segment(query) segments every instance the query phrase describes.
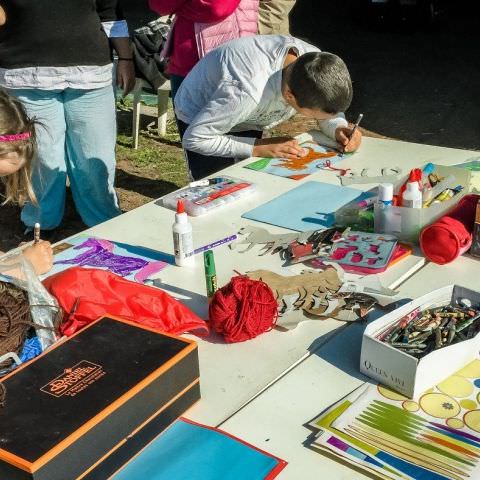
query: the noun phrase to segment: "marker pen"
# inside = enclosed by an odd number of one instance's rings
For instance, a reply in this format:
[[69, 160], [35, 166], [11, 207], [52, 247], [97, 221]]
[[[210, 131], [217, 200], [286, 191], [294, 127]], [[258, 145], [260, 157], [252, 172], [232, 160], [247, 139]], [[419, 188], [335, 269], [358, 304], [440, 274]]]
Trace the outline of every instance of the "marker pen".
[[34, 228], [34, 242], [35, 244], [39, 242], [40, 240], [40, 232], [41, 230], [40, 223], [35, 223]]
[[372, 205], [378, 201], [378, 196], [372, 196], [374, 197], [369, 197], [363, 200], [356, 203], [356, 206], [361, 209], [366, 208]]
[[215, 266], [214, 255], [212, 250], [208, 250], [204, 252], [204, 269], [206, 282], [207, 296], [209, 302], [217, 289], [217, 279]]

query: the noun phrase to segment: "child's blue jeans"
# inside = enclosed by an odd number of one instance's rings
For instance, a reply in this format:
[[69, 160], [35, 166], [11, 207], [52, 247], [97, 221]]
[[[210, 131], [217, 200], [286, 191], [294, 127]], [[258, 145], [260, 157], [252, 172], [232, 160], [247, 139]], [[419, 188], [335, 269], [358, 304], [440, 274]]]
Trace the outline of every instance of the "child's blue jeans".
[[93, 226], [119, 214], [118, 200], [114, 188], [115, 168], [116, 120], [114, 91], [112, 86], [89, 90], [70, 89], [60, 90], [18, 89], [9, 91], [23, 102], [29, 115], [41, 123], [36, 127], [38, 147], [38, 154], [33, 176], [33, 184], [39, 206], [28, 203], [22, 210], [21, 218], [26, 227], [33, 227], [36, 222], [41, 223], [41, 228], [47, 230], [55, 228], [61, 223], [64, 213], [67, 174], [77, 211], [86, 225]]

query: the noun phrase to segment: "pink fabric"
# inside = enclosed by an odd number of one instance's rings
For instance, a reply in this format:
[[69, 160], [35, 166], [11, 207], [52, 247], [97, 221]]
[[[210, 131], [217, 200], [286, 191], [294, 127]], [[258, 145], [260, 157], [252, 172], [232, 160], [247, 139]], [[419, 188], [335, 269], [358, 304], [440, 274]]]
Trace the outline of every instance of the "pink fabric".
[[199, 59], [195, 35], [195, 23], [211, 23], [220, 22], [231, 15], [239, 5], [240, 0], [149, 0], [150, 8], [160, 15], [168, 15], [175, 14], [176, 18], [173, 34], [173, 48], [169, 63], [168, 70], [169, 73], [182, 76], [186, 76]]
[[195, 23], [195, 32], [199, 59], [220, 45], [234, 39], [257, 34], [258, 28], [258, 16], [259, 0], [241, 0], [236, 10], [228, 17], [222, 21], [211, 23]]

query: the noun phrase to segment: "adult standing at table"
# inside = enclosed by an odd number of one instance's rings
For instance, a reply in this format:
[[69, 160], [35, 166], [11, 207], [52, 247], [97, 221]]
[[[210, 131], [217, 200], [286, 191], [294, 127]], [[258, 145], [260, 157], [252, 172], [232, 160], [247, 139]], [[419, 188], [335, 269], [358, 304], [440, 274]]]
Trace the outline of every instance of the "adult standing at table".
[[135, 77], [127, 25], [116, 0], [0, 0], [0, 85], [6, 88], [23, 102], [30, 117], [36, 118], [41, 125], [37, 128], [38, 150], [37, 164], [33, 176], [33, 184], [38, 204], [29, 203], [22, 209], [21, 219], [29, 230], [38, 222], [47, 230], [52, 230], [61, 223], [64, 212], [67, 174], [77, 210], [86, 225], [93, 226], [119, 214], [118, 200], [114, 189], [116, 129], [115, 96], [113, 86], [112, 46], [119, 56], [115, 79], [126, 95], [133, 88]]
[[259, 29], [258, 33], [263, 35], [270, 34], [276, 35], [281, 34], [289, 35], [289, 14], [295, 4], [295, 0], [260, 0], [259, 5], [259, 21], [258, 23]]
[[256, 34], [258, 17], [258, 0], [149, 0], [150, 8], [160, 15], [175, 15], [173, 27], [168, 43], [168, 51], [165, 52], [169, 59], [167, 70], [170, 77], [172, 97], [174, 99], [177, 91], [184, 79], [201, 57], [221, 44], [233, 39]]

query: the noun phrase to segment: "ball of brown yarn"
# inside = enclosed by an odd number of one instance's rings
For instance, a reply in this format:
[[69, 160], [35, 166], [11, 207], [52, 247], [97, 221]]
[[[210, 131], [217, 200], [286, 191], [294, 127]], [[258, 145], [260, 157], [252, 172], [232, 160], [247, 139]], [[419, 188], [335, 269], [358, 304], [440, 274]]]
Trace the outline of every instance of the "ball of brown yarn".
[[[33, 325], [31, 317], [30, 306], [27, 292], [11, 284], [4, 282], [0, 282], [0, 356], [10, 352], [14, 352], [18, 354], [22, 347], [29, 329]], [[11, 366], [12, 360], [7, 360], [0, 364], [0, 369]]]
[[276, 300], [272, 291], [268, 285], [261, 281], [249, 279], [245, 276], [236, 276], [229, 283], [217, 291], [212, 299], [209, 309], [209, 316], [212, 329], [223, 336], [228, 343], [241, 342], [255, 337], [262, 333], [271, 330], [275, 325], [278, 314], [278, 308]]
[[[0, 281], [0, 356], [10, 352], [19, 353], [25, 340], [28, 330], [32, 325], [29, 302], [27, 293], [23, 290], [11, 284]], [[6, 389], [3, 383], [0, 382], [0, 407], [4, 406], [6, 399]], [[0, 364], [0, 369], [9, 368], [12, 364], [12, 360], [8, 359]]]

